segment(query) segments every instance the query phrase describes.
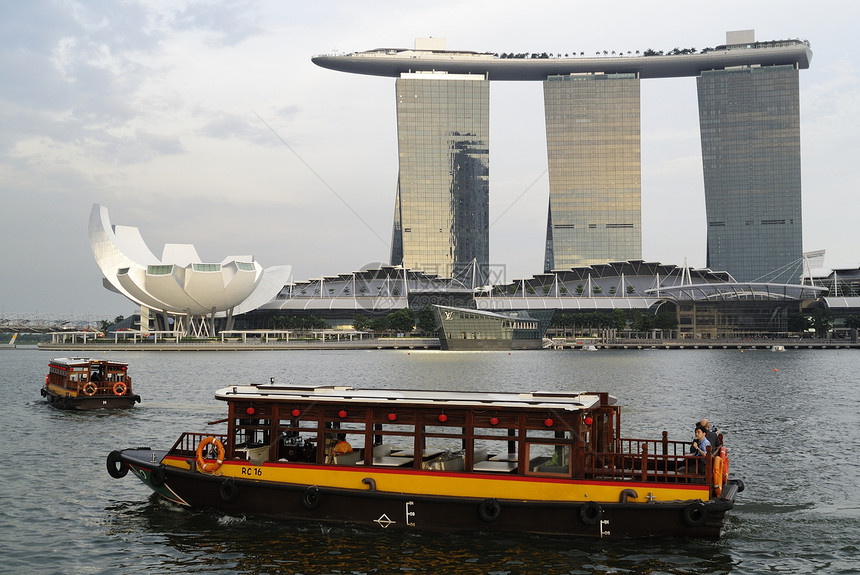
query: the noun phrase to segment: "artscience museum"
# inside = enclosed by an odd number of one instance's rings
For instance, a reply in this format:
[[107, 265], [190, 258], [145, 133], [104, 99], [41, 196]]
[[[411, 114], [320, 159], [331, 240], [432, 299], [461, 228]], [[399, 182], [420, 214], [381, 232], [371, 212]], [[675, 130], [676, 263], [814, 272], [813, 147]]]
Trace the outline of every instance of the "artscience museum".
[[154, 312], [157, 329], [201, 337], [215, 336], [215, 318], [226, 318], [227, 329], [231, 329], [234, 315], [251, 311], [272, 300], [290, 279], [291, 266], [287, 265], [264, 268], [250, 255], [229, 256], [218, 262], [203, 262], [192, 244], [166, 244], [160, 258], [153, 254], [144, 241], [137, 227], [111, 225], [107, 207], [94, 203], [89, 220], [89, 243], [97, 264], [104, 275], [103, 282], [106, 288], [121, 294], [141, 306], [141, 324], [144, 328], [149, 325], [149, 313]]

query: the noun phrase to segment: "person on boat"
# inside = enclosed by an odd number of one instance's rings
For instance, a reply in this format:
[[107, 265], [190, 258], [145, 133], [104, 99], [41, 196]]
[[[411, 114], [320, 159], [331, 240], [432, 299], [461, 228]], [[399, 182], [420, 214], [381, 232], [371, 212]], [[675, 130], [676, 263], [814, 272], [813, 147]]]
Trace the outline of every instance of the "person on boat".
[[692, 444], [692, 452], [696, 455], [703, 456], [707, 454], [707, 448], [712, 446], [711, 442], [707, 439], [706, 430], [701, 425], [697, 425], [695, 429], [695, 439]]
[[[346, 440], [346, 434], [342, 433], [326, 433], [325, 438], [325, 454], [327, 463], [333, 463], [336, 456], [353, 452], [352, 446]], [[336, 422], [332, 424], [327, 422], [324, 426], [328, 429], [339, 429], [340, 425]]]
[[703, 419], [697, 424], [704, 429], [706, 438], [712, 447], [712, 451], [716, 451], [716, 450], [720, 443], [719, 438], [716, 432], [716, 426], [713, 431], [710, 429], [710, 425], [708, 419]]
[[703, 458], [698, 463], [698, 468], [699, 472], [703, 472], [705, 469], [704, 457], [707, 453], [708, 447], [712, 447], [710, 442], [706, 436], [705, 429], [699, 425], [697, 425], [695, 431], [696, 438], [692, 444], [692, 448], [693, 454]]

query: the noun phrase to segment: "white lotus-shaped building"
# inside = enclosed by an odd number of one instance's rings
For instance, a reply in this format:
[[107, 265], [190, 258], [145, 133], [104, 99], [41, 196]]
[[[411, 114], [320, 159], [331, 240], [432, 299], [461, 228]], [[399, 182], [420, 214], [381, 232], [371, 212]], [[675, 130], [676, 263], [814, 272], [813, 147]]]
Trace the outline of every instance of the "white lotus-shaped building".
[[197, 335], [214, 335], [214, 317], [228, 317], [228, 330], [234, 315], [251, 311], [272, 300], [290, 279], [291, 265], [264, 268], [251, 256], [229, 256], [219, 263], [205, 263], [201, 261], [194, 246], [190, 244], [165, 244], [161, 258], [156, 257], [147, 246], [136, 227], [111, 225], [106, 207], [94, 203], [89, 222], [89, 242], [96, 261], [103, 274], [105, 287], [122, 294], [138, 304], [153, 311], [174, 316], [176, 329], [183, 325], [187, 332]]

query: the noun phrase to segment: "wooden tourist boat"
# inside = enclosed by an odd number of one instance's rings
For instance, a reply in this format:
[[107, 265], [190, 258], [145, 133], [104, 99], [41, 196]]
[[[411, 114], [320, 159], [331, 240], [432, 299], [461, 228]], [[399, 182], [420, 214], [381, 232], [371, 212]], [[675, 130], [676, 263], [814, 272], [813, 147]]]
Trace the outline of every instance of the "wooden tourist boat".
[[130, 408], [140, 401], [140, 396], [133, 394], [131, 377], [127, 373], [127, 363], [79, 357], [53, 359], [50, 363], [44, 385], [40, 392], [50, 405], [62, 409], [85, 410], [120, 408]]
[[226, 433], [183, 433], [168, 451], [139, 448], [112, 451], [107, 458], [108, 473], [118, 479], [130, 471], [162, 497], [184, 506], [217, 510], [224, 513], [324, 522], [345, 522], [384, 528], [521, 532], [616, 538], [651, 536], [719, 537], [743, 482], [727, 478], [726, 451], [697, 458], [688, 454], [690, 443], [669, 440], [665, 431], [660, 439], [633, 439], [620, 436], [620, 408], [608, 393], [495, 393], [356, 389], [336, 386], [310, 387], [271, 384], [231, 386], [217, 391], [216, 398], [227, 403], [228, 417], [211, 423], [226, 426]]

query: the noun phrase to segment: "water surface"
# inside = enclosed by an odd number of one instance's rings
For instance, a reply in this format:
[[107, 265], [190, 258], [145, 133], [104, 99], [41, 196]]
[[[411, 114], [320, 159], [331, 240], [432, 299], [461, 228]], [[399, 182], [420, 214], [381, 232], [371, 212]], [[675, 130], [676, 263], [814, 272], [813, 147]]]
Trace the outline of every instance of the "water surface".
[[[148, 573], [346, 574], [431, 573], [553, 574], [630, 573], [856, 573], [860, 562], [860, 368], [860, 350], [789, 350], [784, 352], [725, 350], [643, 350], [480, 352], [398, 351], [114, 352], [109, 357], [126, 362], [142, 403], [129, 411], [78, 413], [49, 408], [38, 394], [53, 352], [21, 349], [0, 352], [0, 401], [4, 405], [0, 521], [0, 573]], [[706, 416], [724, 433], [730, 452], [730, 474], [746, 481], [725, 535], [720, 541], [658, 539], [626, 542], [507, 535], [410, 533], [280, 522], [186, 510], [156, 498], [132, 475], [116, 481], [105, 472], [105, 456], [113, 449], [137, 446], [168, 448], [183, 431], [207, 432], [206, 422], [224, 417], [224, 405], [214, 399], [213, 390], [230, 384], [268, 381], [270, 377], [283, 382], [426, 389], [609, 391], [619, 399], [625, 436], [656, 436], [665, 428], [671, 439], [688, 439], [697, 420]]]

